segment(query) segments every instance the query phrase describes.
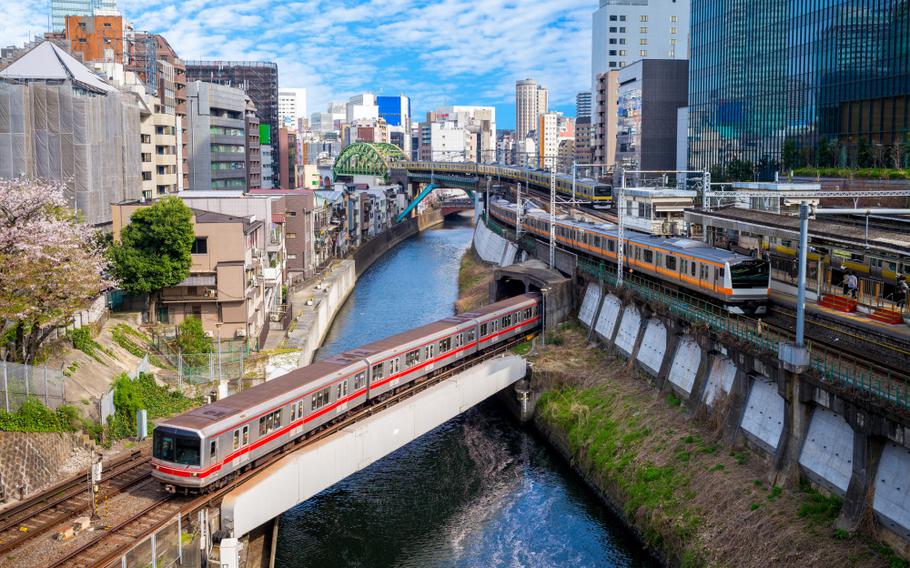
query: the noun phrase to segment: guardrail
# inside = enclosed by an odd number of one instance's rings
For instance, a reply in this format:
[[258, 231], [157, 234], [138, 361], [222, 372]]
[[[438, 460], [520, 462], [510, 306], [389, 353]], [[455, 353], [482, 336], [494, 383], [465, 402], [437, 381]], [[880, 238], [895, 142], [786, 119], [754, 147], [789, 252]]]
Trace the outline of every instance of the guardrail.
[[[657, 283], [632, 275], [625, 275], [623, 287], [631, 291], [644, 300], [657, 302], [667, 307], [670, 312], [688, 321], [702, 323], [718, 335], [726, 335], [748, 344], [762, 353], [777, 356], [780, 343], [791, 341], [794, 336], [773, 329], [765, 328], [757, 321], [734, 318], [721, 307], [696, 297], [663, 286]], [[910, 409], [910, 387], [906, 381], [901, 380], [888, 371], [878, 371], [844, 356], [842, 352], [830, 350], [808, 341], [810, 356], [810, 367], [823, 381], [868, 395], [891, 404], [901, 409]], [[611, 286], [617, 286], [616, 270], [605, 263], [582, 258], [578, 259], [578, 269]]]

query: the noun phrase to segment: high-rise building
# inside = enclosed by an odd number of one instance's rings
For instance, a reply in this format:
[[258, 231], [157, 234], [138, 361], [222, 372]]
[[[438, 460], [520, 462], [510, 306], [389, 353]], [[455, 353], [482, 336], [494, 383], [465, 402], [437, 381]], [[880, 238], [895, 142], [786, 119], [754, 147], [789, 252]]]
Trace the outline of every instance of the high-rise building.
[[376, 120], [379, 116], [379, 111], [375, 94], [370, 93], [364, 93], [350, 98], [345, 108], [346, 113], [345, 120], [349, 125], [360, 119], [369, 119]]
[[895, 166], [891, 149], [905, 142], [910, 125], [910, 5], [904, 0], [854, 0], [848, 3], [831, 0], [810, 3], [766, 0], [745, 3], [692, 0], [691, 61], [689, 72], [689, 167], [703, 169], [725, 164], [735, 158], [755, 163], [762, 178], [772, 178], [777, 165], [789, 168], [801, 165], [856, 166]]
[[296, 130], [302, 126], [301, 121], [307, 118], [307, 92], [305, 88], [283, 88], [279, 90], [278, 99], [278, 103], [279, 123], [280, 127]]
[[411, 102], [409, 97], [400, 95], [398, 96], [377, 96], [378, 116], [383, 119], [387, 126], [391, 143], [399, 147], [409, 157], [411, 153]]
[[615, 162], [617, 120], [618, 78], [619, 70], [615, 70], [598, 74], [594, 89], [595, 102], [594, 113], [592, 120], [593, 144], [593, 160], [599, 167], [607, 169], [612, 167]]
[[278, 167], [280, 188], [287, 189], [294, 189], [298, 187], [297, 170], [298, 163], [296, 133], [286, 128], [279, 128], [279, 148]]
[[[556, 167], [560, 171], [566, 171], [566, 160], [571, 166], [571, 155], [574, 155], [574, 139], [575, 135], [574, 120], [558, 112], [548, 112], [539, 115], [537, 131], [538, 149], [537, 147], [538, 166], [542, 168]], [[571, 152], [568, 151], [568, 145], [562, 143], [570, 140], [573, 142]], [[563, 156], [562, 165], [559, 161], [561, 146]]]
[[590, 91], [586, 91], [576, 94], [576, 119], [590, 118], [592, 114], [592, 95]]
[[63, 32], [66, 24], [66, 16], [70, 15], [74, 16], [111, 15], [117, 13], [117, 5], [116, 0], [51, 0], [51, 19], [52, 31], [57, 32]]
[[590, 117], [581, 117], [576, 120], [575, 133], [574, 160], [576, 164], [585, 165], [592, 164], [594, 159], [593, 156], [593, 146], [594, 142], [592, 125]]
[[459, 105], [438, 108], [435, 113], [436, 120], [446, 121], [450, 120], [455, 122], [457, 126], [465, 129], [465, 134], [468, 139], [465, 144], [465, 161], [481, 163], [487, 163], [495, 161], [496, 144], [496, 122], [495, 107], [485, 106], [476, 106]]
[[600, 7], [593, 15], [592, 48], [592, 86], [595, 82], [598, 74], [617, 69], [641, 59], [688, 59], [688, 41], [690, 0], [600, 0]]
[[260, 129], [260, 123], [256, 111], [255, 105], [247, 95], [245, 99], [246, 107], [245, 111], [246, 131], [246, 160], [247, 186], [249, 191], [260, 189], [262, 184], [261, 179], [262, 175]]
[[247, 123], [246, 116], [247, 98], [242, 90], [222, 85], [196, 81], [187, 84], [187, 95], [190, 100], [187, 124], [189, 143], [189, 160], [190, 177], [189, 190], [247, 190], [248, 184], [246, 167]]
[[616, 165], [626, 170], [673, 170], [676, 166], [677, 126], [677, 110], [687, 105], [688, 60], [661, 60], [651, 59], [638, 61], [619, 70], [618, 120], [616, 142]]
[[[278, 103], [278, 68], [276, 63], [256, 61], [239, 62], [235, 61], [186, 61], [186, 76], [188, 81], [200, 81], [242, 89], [252, 100], [256, 107], [261, 127], [267, 127], [269, 131], [266, 144], [272, 145], [271, 157], [278, 156], [278, 130], [279, 126]], [[273, 167], [270, 171], [271, 184], [267, 187], [274, 187], [278, 183], [277, 171]], [[266, 153], [262, 153], [263, 165], [262, 177], [266, 177], [267, 171], [265, 167]], [[265, 178], [263, 180], [263, 188], [267, 188]]]
[[537, 84], [532, 78], [516, 81], [516, 127], [515, 136], [516, 140], [524, 140], [529, 132], [537, 129], [538, 115], [548, 112], [548, 92], [546, 88]]

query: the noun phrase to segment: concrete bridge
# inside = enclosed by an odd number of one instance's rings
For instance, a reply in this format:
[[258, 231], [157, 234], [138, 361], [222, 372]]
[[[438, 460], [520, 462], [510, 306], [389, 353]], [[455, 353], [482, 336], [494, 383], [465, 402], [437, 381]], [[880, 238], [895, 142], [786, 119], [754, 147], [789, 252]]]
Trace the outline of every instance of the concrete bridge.
[[278, 528], [277, 518], [286, 511], [396, 450], [525, 377], [527, 364], [520, 356], [506, 356], [488, 360], [461, 372], [380, 412], [292, 453], [269, 466], [252, 480], [226, 495], [220, 504], [219, 531], [223, 537], [208, 556], [218, 558], [222, 568], [255, 568], [273, 565]]

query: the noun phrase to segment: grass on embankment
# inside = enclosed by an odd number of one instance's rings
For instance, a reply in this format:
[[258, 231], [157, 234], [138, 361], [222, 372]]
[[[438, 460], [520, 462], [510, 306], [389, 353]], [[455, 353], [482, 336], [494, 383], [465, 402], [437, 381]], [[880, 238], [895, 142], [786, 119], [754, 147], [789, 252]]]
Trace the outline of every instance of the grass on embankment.
[[494, 267], [481, 260], [472, 248], [467, 250], [461, 260], [458, 278], [459, 298], [455, 303], [456, 312], [463, 313], [480, 307], [489, 303], [489, 286], [492, 281]]
[[562, 345], [550, 345], [534, 358], [534, 381], [546, 389], [537, 409], [536, 424], [570, 455], [572, 462], [614, 502], [649, 545], [676, 566], [825, 566], [901, 566], [902, 561], [861, 539], [833, 529], [832, 524], [840, 509], [840, 499], [823, 496], [807, 488], [792, 490], [768, 486], [766, 465], [748, 451], [721, 445], [717, 431], [688, 417], [676, 398], [661, 394], [630, 370], [624, 361], [608, 358], [600, 348], [588, 346], [583, 330], [572, 324], [557, 332]]

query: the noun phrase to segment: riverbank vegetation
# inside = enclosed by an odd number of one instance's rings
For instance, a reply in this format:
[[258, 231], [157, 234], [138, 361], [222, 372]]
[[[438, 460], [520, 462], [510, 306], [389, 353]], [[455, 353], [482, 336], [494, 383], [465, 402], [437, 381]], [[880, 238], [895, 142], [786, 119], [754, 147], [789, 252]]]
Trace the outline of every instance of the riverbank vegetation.
[[466, 251], [461, 260], [458, 278], [459, 298], [455, 303], [456, 312], [463, 313], [477, 308], [489, 303], [489, 286], [492, 281], [494, 267], [480, 259], [472, 247]]
[[888, 551], [832, 527], [840, 509], [840, 500], [806, 488], [792, 490], [769, 483], [769, 469], [760, 456], [740, 447], [732, 448], [722, 443], [720, 428], [688, 417], [678, 398], [659, 393], [622, 360], [609, 357], [601, 348], [587, 345], [585, 330], [569, 325], [557, 331], [561, 345], [549, 345], [534, 356], [535, 382], [545, 390], [537, 408], [536, 424], [637, 531], [646, 544], [675, 566], [906, 566]]

